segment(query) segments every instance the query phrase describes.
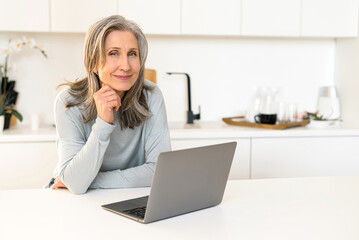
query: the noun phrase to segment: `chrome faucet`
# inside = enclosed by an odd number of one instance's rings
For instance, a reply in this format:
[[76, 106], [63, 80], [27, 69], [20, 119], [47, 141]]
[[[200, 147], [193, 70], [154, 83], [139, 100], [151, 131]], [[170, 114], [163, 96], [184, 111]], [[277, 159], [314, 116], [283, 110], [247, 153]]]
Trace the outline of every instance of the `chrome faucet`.
[[174, 74], [178, 74], [185, 75], [187, 78], [187, 84], [188, 100], [188, 104], [187, 119], [187, 123], [189, 124], [193, 124], [194, 122], [194, 120], [199, 120], [200, 118], [200, 105], [199, 108], [199, 113], [197, 114], [193, 114], [191, 107], [191, 93], [190, 82], [190, 78], [189, 74], [185, 73], [173, 72], [168, 72], [166, 73], [170, 75]]

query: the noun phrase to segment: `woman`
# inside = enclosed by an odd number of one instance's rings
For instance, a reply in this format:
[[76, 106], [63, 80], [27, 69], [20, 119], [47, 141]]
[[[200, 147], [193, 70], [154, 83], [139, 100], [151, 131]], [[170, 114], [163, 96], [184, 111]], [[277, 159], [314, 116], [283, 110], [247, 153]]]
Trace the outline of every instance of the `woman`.
[[55, 118], [58, 137], [57, 144], [59, 161], [54, 174], [52, 189], [64, 187], [76, 194], [83, 194], [90, 188], [114, 188], [150, 186], [157, 157], [159, 153], [171, 150], [165, 107], [162, 95], [158, 87], [154, 84], [144, 79], [145, 62], [148, 50], [147, 42], [143, 33], [136, 24], [120, 16], [116, 15], [102, 19], [91, 26], [86, 36], [85, 44], [84, 61], [88, 77], [71, 83], [63, 84], [69, 86], [61, 91], [58, 95], [55, 102]]

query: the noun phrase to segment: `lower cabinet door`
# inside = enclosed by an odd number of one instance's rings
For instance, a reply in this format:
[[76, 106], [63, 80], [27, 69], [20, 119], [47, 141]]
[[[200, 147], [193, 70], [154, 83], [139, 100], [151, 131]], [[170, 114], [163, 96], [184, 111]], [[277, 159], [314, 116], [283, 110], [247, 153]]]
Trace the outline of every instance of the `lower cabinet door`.
[[257, 178], [298, 177], [331, 176], [350, 175], [359, 175], [359, 137], [298, 137], [294, 138], [252, 138], [252, 155], [251, 178]]
[[178, 150], [183, 149], [203, 146], [222, 143], [228, 142], [235, 141], [237, 142], [237, 146], [232, 164], [231, 170], [229, 176], [229, 180], [238, 179], [249, 179], [250, 168], [250, 138], [246, 139], [181, 139], [171, 140], [172, 150]]
[[0, 189], [16, 189], [39, 188], [43, 188], [49, 181], [57, 163], [56, 142], [42, 142], [40, 143], [0, 143], [0, 150], [1, 155], [0, 160]]

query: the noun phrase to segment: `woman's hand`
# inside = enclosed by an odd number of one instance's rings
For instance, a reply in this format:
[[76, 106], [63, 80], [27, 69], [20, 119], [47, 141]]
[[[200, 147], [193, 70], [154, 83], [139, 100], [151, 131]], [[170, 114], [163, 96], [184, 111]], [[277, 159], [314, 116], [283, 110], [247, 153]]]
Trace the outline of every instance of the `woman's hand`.
[[121, 105], [121, 99], [114, 89], [113, 90], [110, 86], [106, 85], [103, 84], [100, 90], [95, 93], [93, 97], [94, 97], [95, 102], [97, 110], [97, 113], [100, 118], [110, 124], [112, 124], [114, 120], [114, 117], [113, 110], [118, 111]]
[[53, 190], [60, 188], [67, 188], [62, 182], [59, 178], [60, 177], [56, 177], [56, 178], [53, 185], [52, 184], [51, 189], [55, 189]]

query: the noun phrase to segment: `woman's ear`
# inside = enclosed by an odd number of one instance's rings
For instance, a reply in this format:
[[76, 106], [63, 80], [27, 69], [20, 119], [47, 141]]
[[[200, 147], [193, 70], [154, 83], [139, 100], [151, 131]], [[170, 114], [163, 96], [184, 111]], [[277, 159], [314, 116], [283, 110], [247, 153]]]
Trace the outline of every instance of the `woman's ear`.
[[97, 64], [93, 69], [92, 71], [97, 75], [98, 75], [99, 64]]

